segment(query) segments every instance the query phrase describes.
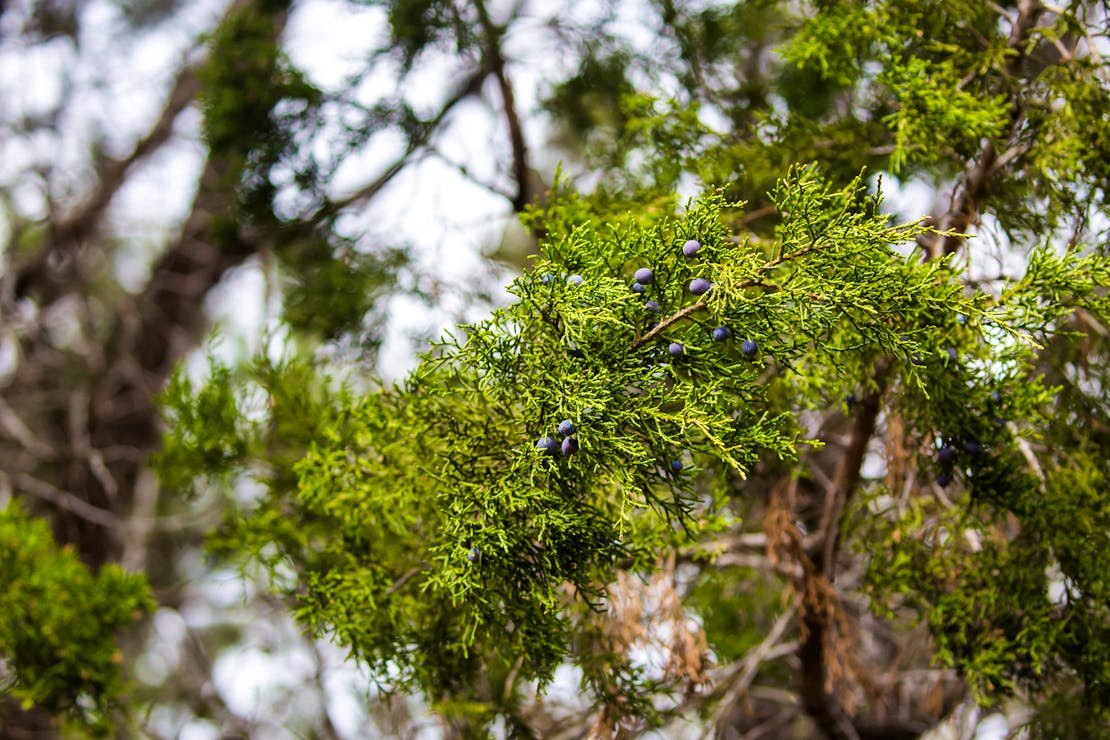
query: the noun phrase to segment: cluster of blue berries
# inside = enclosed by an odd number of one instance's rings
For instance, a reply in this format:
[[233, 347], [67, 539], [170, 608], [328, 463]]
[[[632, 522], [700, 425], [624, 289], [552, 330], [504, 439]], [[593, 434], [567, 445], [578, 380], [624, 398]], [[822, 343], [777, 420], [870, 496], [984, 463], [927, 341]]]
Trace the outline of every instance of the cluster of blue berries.
[[[545, 272], [540, 275], [541, 284], [548, 285], [554, 284], [558, 278], [556, 275], [550, 272]], [[566, 278], [566, 284], [573, 286], [579, 286], [584, 282], [584, 278], [578, 274], [573, 274]]]
[[[635, 271], [631, 291], [643, 295], [654, 280], [654, 273], [649, 267], [640, 267]], [[691, 294], [698, 296], [705, 295], [714, 287], [705, 277], [696, 277], [689, 284], [688, 288]], [[747, 358], [754, 358], [758, 353], [758, 347], [754, 339], [745, 339], [741, 344], [740, 351]], [[684, 243], [681, 250], [686, 258], [694, 258], [701, 249], [701, 243], [692, 239]], [[724, 326], [718, 326], [710, 331], [714, 342], [725, 342], [731, 335], [731, 330]], [[679, 342], [670, 342], [667, 349], [671, 356], [677, 358], [685, 355], [685, 346]], [[661, 305], [654, 299], [647, 299], [644, 304], [644, 310], [653, 315], [661, 312]], [[658, 325], [655, 321], [646, 326], [649, 332]]]
[[564, 437], [561, 443], [554, 437], [549, 435], [542, 436], [537, 443], [537, 449], [551, 456], [557, 455], [560, 451], [565, 456], [570, 456], [579, 451], [579, 443], [574, 434], [576, 427], [573, 421], [566, 419], [557, 424], [557, 432]]

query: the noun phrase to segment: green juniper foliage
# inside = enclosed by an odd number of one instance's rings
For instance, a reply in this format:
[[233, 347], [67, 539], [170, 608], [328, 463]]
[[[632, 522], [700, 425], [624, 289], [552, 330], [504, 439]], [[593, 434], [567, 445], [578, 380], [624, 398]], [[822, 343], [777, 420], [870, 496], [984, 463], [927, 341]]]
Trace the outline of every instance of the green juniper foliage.
[[64, 717], [77, 731], [108, 735], [122, 686], [120, 669], [123, 657], [116, 643], [116, 633], [155, 608], [146, 580], [110, 564], [93, 575], [69, 549], [59, 548], [44, 520], [29, 517], [11, 503], [0, 512], [0, 590], [3, 606], [0, 610], [0, 652], [6, 657], [6, 684], [3, 688], [28, 707], [38, 704]]
[[[586, 684], [612, 715], [653, 716], [652, 692], [668, 690], [626, 658], [598, 626], [607, 609], [607, 591], [620, 571], [651, 573], [661, 553], [737, 523], [729, 496], [744, 495], [744, 479], [764, 455], [790, 466], [806, 440], [800, 417], [884, 376], [896, 410], [920, 439], [921, 474], [954, 477], [966, 486], [955, 509], [924, 496], [891, 522], [865, 513], [886, 506], [883, 488], [873, 489], [855, 516], [852, 533], [875, 555], [869, 588], [879, 607], [895, 594], [908, 594], [932, 627], [941, 660], [960, 667], [985, 702], [1071, 672], [1097, 686], [1106, 664], [1073, 647], [1105, 614], [1101, 590], [1080, 585], [1102, 572], [1086, 556], [1065, 556], [1078, 526], [1089, 543], [1107, 538], [1101, 520], [1079, 519], [1066, 529], [1055, 528], [1035, 500], [1049, 492], [1088, 497], [1070, 510], [1089, 518], [1098, 482], [1052, 469], [1041, 482], [1024, 465], [1020, 442], [1050, 423], [1053, 389], [1029, 374], [1038, 349], [1078, 306], [1105, 317], [1106, 260], [1090, 255], [1036, 251], [1025, 278], [997, 297], [968, 292], [948, 260], [925, 261], [907, 245], [929, 231], [920, 224], [893, 225], [860, 179], [835, 189], [805, 168], [794, 171], [770, 196], [782, 216], [774, 238], [743, 237], [728, 228], [744, 211], [713, 191], [681, 213], [590, 220], [590, 205], [568, 190], [528, 216], [547, 236], [535, 267], [512, 284], [513, 303], [437, 345], [401, 386], [353, 394], [320, 387], [307, 366], [259, 362], [252, 374], [270, 409], [270, 426], [235, 423], [225, 371], [218, 369], [203, 389], [174, 384], [166, 400], [177, 410], [165, 461], [179, 469], [195, 454], [198, 470], [250, 455], [266, 460], [267, 498], [232, 518], [219, 550], [268, 562], [277, 585], [296, 597], [304, 624], [343, 643], [389, 689], [418, 688], [443, 711], [490, 721], [516, 693], [476, 694], [476, 687], [506, 673], [544, 684], [567, 659], [583, 667]], [[1059, 607], [1045, 596], [1044, 568], [1058, 561], [1082, 605], [1064, 627], [1052, 626]], [[991, 537], [988, 526], [1010, 515], [1021, 516], [1028, 533], [1012, 542]], [[654, 273], [643, 294], [631, 290], [635, 271], [646, 266]], [[564, 453], [558, 424], [571, 419], [576, 447]], [[703, 296], [690, 292], [697, 277], [712, 284]], [[964, 540], [925, 532], [978, 531]], [[956, 450], [954, 461], [936, 461], [943, 446]], [[692, 258], [681, 249], [691, 239], [701, 246]], [[726, 341], [713, 341], [713, 328], [728, 327]]]
[[[956, 276], [944, 262], [926, 262], [893, 249], [925, 231], [919, 224], [892, 226], [859, 180], [834, 190], [800, 169], [772, 194], [784, 217], [776, 239], [763, 242], [730, 234], [726, 224], [737, 206], [710, 192], [681, 216], [561, 226], [557, 201], [542, 215], [550, 236], [536, 267], [513, 284], [514, 303], [436, 347], [402, 387], [354, 397], [321, 429], [298, 466], [297, 507], [327, 520], [328, 535], [306, 562], [296, 562], [302, 583], [300, 616], [317, 630], [333, 634], [387, 681], [419, 685], [430, 697], [466, 691], [485, 661], [521, 662], [521, 675], [546, 681], [571, 646], [573, 600], [604, 609], [605, 589], [620, 568], [647, 572], [664, 548], [689, 541], [699, 529], [720, 527], [723, 501], [695, 486], [700, 469], [723, 465], [742, 479], [763, 453], [793, 459], [802, 440], [792, 413], [840, 389], [840, 378], [888, 357], [909, 387], [923, 389], [940, 366], [946, 334], [919, 324], [921, 315], [982, 315], [981, 299], [965, 298]], [[552, 453], [537, 446], [564, 418], [575, 422], [578, 451]], [[644, 294], [631, 291], [632, 273], [645, 266], [655, 273]], [[705, 296], [692, 295], [688, 285], [700, 276], [713, 284]], [[782, 385], [797, 401], [786, 406], [771, 397]], [[692, 238], [702, 245], [694, 258], [684, 257], [681, 246]], [[732, 330], [726, 342], [714, 342], [711, 331], [721, 325]], [[177, 435], [190, 420], [204, 424], [196, 415], [177, 417]], [[909, 360], [916, 353], [931, 358], [920, 366]], [[670, 461], [693, 461], [676, 472]]]
[[[1110, 270], [1097, 216], [1105, 213], [1106, 90], [1089, 57], [1054, 64], [1050, 50], [1082, 33], [1077, 4], [1042, 23], [1000, 33], [1020, 10], [964, 0], [817, 3], [809, 19], [748, 27], [736, 19], [765, 11], [760, 3], [697, 15], [661, 2], [662, 19], [677, 36], [692, 89], [712, 66], [693, 39], [722, 39], [721, 27], [781, 45], [781, 56], [727, 95], [695, 89], [676, 101], [638, 92], [628, 82], [636, 56], [605, 46], [550, 96], [547, 109], [579, 124], [602, 184], [588, 195], [559, 184], [523, 221], [541, 240], [539, 258], [511, 285], [512, 303], [438, 343], [403, 384], [388, 389], [366, 374], [344, 387], [302, 356], [278, 363], [259, 361], [239, 376], [219, 369], [203, 389], [175, 383], [166, 398], [173, 420], [162, 472], [180, 485], [205, 469], [255, 477], [266, 485], [260, 498], [232, 511], [213, 548], [222, 556], [264, 563], [306, 626], [344, 645], [388, 690], [419, 690], [440, 712], [486, 726], [497, 714], [520, 722], [521, 680], [545, 686], [558, 666], [571, 662], [605, 717], [664, 721], [659, 697], [688, 688], [682, 675], [653, 675], [606, 626], [622, 574], [649, 579], [667, 553], [690, 551], [701, 570], [686, 601], [720, 660], [737, 659], [761, 638], [753, 628], [785, 589], [767, 574], [743, 596], [735, 589], [751, 572], [715, 573], [713, 534], [739, 532], [745, 519], [765, 516], [774, 480], [814, 486], [811, 459], [823, 451], [813, 418], [871, 397], [904, 455], [887, 457], [888, 479], [864, 476], [842, 519], [839, 544], [862, 555], [872, 607], [896, 624], [925, 623], [936, 664], [954, 667], [986, 706], [1017, 697], [1038, 709], [1034, 730], [1104, 728], [1108, 716], [1107, 477], [1106, 338]], [[879, 181], [857, 175], [863, 168], [969, 195], [942, 225], [976, 226], [977, 213], [991, 214], [1025, 260], [1018, 274], [973, 278], [963, 256], [920, 247], [963, 240], [917, 221], [898, 225], [883, 209]], [[452, 33], [451, 3], [386, 2], [405, 69]], [[265, 399], [254, 423], [240, 420], [226, 384]], [[718, 187], [680, 209], [675, 187], [691, 173]], [[715, 105], [735, 129], [717, 132], [697, 114], [701, 105]], [[310, 304], [287, 317], [299, 327], [317, 320]], [[639, 268], [653, 274], [633, 290]]]
[[[962, 359], [948, 386], [938, 385], [930, 403], [907, 403], [918, 408], [914, 426], [936, 432], [922, 463], [962, 478], [966, 486], [955, 508], [929, 498], [916, 498], [907, 513], [890, 525], [871, 519], [862, 542], [885, 543], [871, 563], [870, 587], [878, 593], [909, 595], [932, 628], [941, 661], [959, 667], [982, 702], [1013, 694], [1044, 696], [1046, 729], [1056, 721], [1052, 708], [1077, 692], [1086, 698], [1082, 710], [1073, 709], [1073, 727], [1098, 727], [1110, 719], [1110, 663], [1106, 659], [1110, 601], [1106, 592], [1110, 528], [1106, 459], [1061, 408], [1062, 388], [1046, 386], [1035, 363], [1041, 344], [1084, 337], [1068, 328], [1068, 319], [1078, 310], [1105, 322], [1110, 315], [1106, 286], [1110, 284], [1110, 265], [1104, 257], [1041, 248], [1030, 255], [1025, 277], [1004, 290], [995, 308], [986, 315], [977, 358]], [[1062, 435], [1072, 439], [1031, 464], [1029, 447], [1021, 438], [1048, 440]], [[954, 463], [933, 461], [941, 445], [955, 449]], [[1093, 432], [1103, 423], [1091, 418]], [[966, 325], [951, 330], [964, 333]]]
[[[839, 738], [916, 735], [969, 697], [994, 708], [1013, 698], [1036, 711], [1029, 732], [1047, 737], [1100, 737], [1110, 725], [1110, 356], [1110, 132], [1106, 2], [1017, 0], [783, 0], [572, 4], [431, 0], [356, 0], [384, 25], [342, 83], [318, 88], [282, 48], [287, 23], [311, 4], [250, 0], [229, 3], [198, 64], [181, 70], [162, 117], [122, 160], [93, 140], [85, 193], [55, 191], [56, 173], [31, 171], [0, 187], [10, 276], [2, 297], [6, 367], [0, 487], [50, 519], [59, 541], [15, 503], [0, 513], [0, 650], [11, 722], [37, 726], [45, 709], [70, 718], [80, 732], [109, 732], [127, 723], [114, 633], [154, 606], [143, 581], [102, 563], [150, 545], [146, 575], [177, 609], [182, 564], [198, 541], [193, 505], [227, 505], [209, 554], [265, 574], [310, 632], [344, 645], [385, 690], [417, 692], [461, 734], [484, 735], [498, 719], [522, 737], [552, 729], [530, 693], [568, 665], [579, 677], [600, 735], [698, 715], [706, 730], [745, 735], [756, 686], [794, 693], [790, 732]], [[505, 306], [439, 340], [404, 381], [389, 388], [373, 372], [389, 293], [437, 294], [444, 275], [418, 275], [395, 234], [356, 233], [396, 175], [436, 158], [506, 199], [532, 236]], [[146, 286], [126, 289], [114, 275], [131, 250], [103, 213], [124, 180], [167, 140], [195, 85], [207, 154], [191, 215], [156, 257]], [[203, 334], [202, 300], [230, 269], [256, 264], [280, 302], [282, 356], [211, 367], [203, 383], [169, 372]], [[477, 100], [490, 107], [511, 159], [488, 169], [448, 159], [457, 111]], [[158, 712], [206, 718], [221, 711], [190, 673], [149, 688]], [[24, 14], [28, 42], [77, 40], [82, 14], [41, 8]], [[164, 444], [150, 461], [163, 486], [154, 498], [139, 490], [157, 424], [148, 391], [163, 382]], [[540, 148], [521, 102], [536, 92], [554, 135]], [[122, 12], [136, 24], [168, 18], [174, 3], [134, 0]], [[16, 114], [27, 143], [68, 116]], [[591, 185], [539, 187], [557, 158]], [[397, 157], [357, 187], [351, 175], [388, 149]], [[409, 204], [426, 224], [438, 215], [422, 189]], [[200, 636], [214, 654], [232, 639], [222, 627]], [[423, 92], [427, 78], [448, 80], [438, 101]], [[898, 193], [900, 216], [889, 215], [881, 191]], [[227, 707], [221, 732], [243, 732]]]

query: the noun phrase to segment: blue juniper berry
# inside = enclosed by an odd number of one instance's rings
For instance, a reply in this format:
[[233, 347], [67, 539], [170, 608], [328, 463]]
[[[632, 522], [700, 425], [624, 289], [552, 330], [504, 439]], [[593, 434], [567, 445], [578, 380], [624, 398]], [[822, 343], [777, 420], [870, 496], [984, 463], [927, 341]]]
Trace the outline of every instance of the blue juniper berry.
[[702, 277], [698, 277], [691, 281], [689, 285], [689, 291], [695, 295], [702, 295], [709, 291], [710, 287], [709, 281]]
[[544, 436], [539, 439], [537, 443], [537, 449], [551, 455], [555, 454], [559, 448], [559, 443], [554, 437], [548, 436]]

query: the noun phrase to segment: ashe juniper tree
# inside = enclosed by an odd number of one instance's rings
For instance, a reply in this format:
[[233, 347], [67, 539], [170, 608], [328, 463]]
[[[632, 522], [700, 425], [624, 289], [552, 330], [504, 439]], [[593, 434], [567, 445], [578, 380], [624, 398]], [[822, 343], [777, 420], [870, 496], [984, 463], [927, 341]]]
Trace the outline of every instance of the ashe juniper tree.
[[[1105, 4], [882, 0], [806, 3], [612, 4], [584, 23], [568, 11], [540, 23], [574, 67], [551, 70], [542, 107], [552, 132], [549, 153], [527, 139], [512, 43], [539, 10], [443, 0], [381, 0], [388, 39], [364, 70], [409, 75], [453, 59], [460, 80], [437, 113], [420, 113], [400, 95], [373, 107], [311, 85], [279, 49], [286, 4], [235, 2], [210, 41], [207, 63], [181, 78], [200, 102], [209, 157], [193, 216], [141, 295], [141, 321], [106, 321], [110, 363], [88, 385], [91, 397], [121, 402], [94, 404], [92, 449], [67, 437], [75, 411], [43, 414], [16, 402], [4, 432], [25, 452], [40, 438], [79, 461], [47, 486], [46, 455], [10, 458], [16, 492], [46, 503], [58, 536], [93, 567], [118, 559], [126, 543], [103, 512], [127, 517], [142, 463], [114, 459], [106, 476], [87, 450], [154, 449], [152, 391], [160, 387], [167, 429], [153, 461], [169, 506], [188, 507], [191, 491], [228, 489], [223, 524], [206, 539], [213, 559], [263, 571], [309, 633], [333, 641], [369, 670], [378, 692], [419, 695], [452, 735], [483, 736], [499, 725], [520, 736], [610, 736], [683, 721], [726, 736], [916, 737], [931, 727], [1015, 700], [1029, 710], [1029, 730], [1047, 737], [1096, 735], [1108, 724], [1107, 543], [1107, 170], [1110, 154]], [[445, 334], [401, 383], [374, 377], [374, 300], [390, 287], [403, 257], [387, 250], [369, 257], [339, 223], [422, 155], [451, 159], [436, 141], [458, 104], [490, 97], [507, 140], [497, 188], [523, 223], [532, 256], [498, 253], [521, 268], [503, 307]], [[281, 314], [292, 338], [281, 354], [227, 367], [214, 360], [207, 381], [169, 372], [204, 323], [191, 309], [226, 270], [260, 254], [288, 276]], [[89, 655], [99, 683], [40, 682], [45, 654], [26, 639], [34, 623], [0, 618], [4, 651], [19, 697], [103, 726], [119, 686], [104, 633], [127, 621], [120, 610], [70, 648]], [[405, 151], [392, 167], [351, 197], [327, 191], [331, 163], [309, 152], [337, 109], [342, 152], [385, 129], [401, 132]], [[17, 265], [16, 294], [48, 307], [68, 291], [50, 270], [88, 268], [59, 231]], [[6, 547], [91, 594], [122, 587], [135, 614], [152, 606], [140, 582], [106, 569], [94, 580], [37, 544], [10, 537]], [[571, 675], [582, 689], [572, 707], [544, 698], [556, 677]], [[653, 30], [650, 49], [621, 29], [631, 13]], [[564, 160], [563, 174], [539, 188], [541, 154]], [[195, 700], [189, 706], [240, 732], [233, 713]], [[33, 373], [18, 380], [29, 390], [62, 375]]]
[[[698, 48], [706, 34], [722, 44], [752, 8], [741, 6], [689, 14], [663, 3], [660, 16], [694, 82], [675, 100], [654, 100], [615, 83], [610, 116], [593, 120], [579, 107], [604, 61], [609, 82], [642, 72], [633, 53], [590, 61], [548, 101], [584, 116], [584, 158], [602, 177], [588, 195], [558, 183], [524, 222], [540, 238], [539, 256], [511, 286], [511, 305], [439, 342], [404, 383], [324, 398], [291, 488], [272, 488], [260, 510], [227, 529], [227, 547], [249, 543], [297, 574], [288, 587], [305, 624], [345, 646], [389, 689], [420, 692], [458, 732], [469, 735], [499, 717], [522, 732], [546, 732], [559, 723], [526, 699], [564, 664], [576, 665], [599, 734], [697, 715], [725, 733], [764, 723], [834, 737], [915, 736], [937, 723], [966, 697], [988, 706], [1016, 696], [1033, 708], [1037, 732], [1101, 727], [1107, 718], [1102, 552], [1107, 533], [1101, 512], [1100, 330], [1107, 320], [1104, 195], [1106, 70], [1098, 54], [1101, 8], [1022, 2], [1009, 9], [972, 3], [822, 3], [810, 18], [781, 24], [775, 96], [789, 107], [748, 110], [704, 79], [722, 72]], [[879, 196], [882, 178], [905, 185], [927, 182], [941, 195], [938, 212], [910, 211], [900, 227]], [[681, 208], [673, 190], [685, 174], [696, 174], [709, 190]], [[719, 132], [695, 114], [699, 105], [725, 111], [735, 127]], [[291, 510], [313, 527], [273, 532], [274, 512]], [[1021, 255], [992, 273], [977, 249]], [[571, 449], [556, 437], [561, 418], [576, 425]], [[775, 706], [773, 688], [794, 692], [798, 703]]]

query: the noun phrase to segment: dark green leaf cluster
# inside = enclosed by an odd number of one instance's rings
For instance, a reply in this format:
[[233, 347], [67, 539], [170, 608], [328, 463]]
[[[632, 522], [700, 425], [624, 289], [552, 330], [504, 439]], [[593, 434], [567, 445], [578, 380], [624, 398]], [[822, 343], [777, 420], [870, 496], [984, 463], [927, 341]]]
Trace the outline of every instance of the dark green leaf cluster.
[[[206, 380], [196, 385], [179, 369], [160, 399], [169, 423], [162, 450], [151, 458], [162, 483], [187, 496], [201, 490], [213, 490], [228, 495], [230, 507], [223, 525], [206, 542], [211, 555], [241, 566], [257, 562], [268, 568], [276, 590], [295, 591], [297, 574], [313, 568], [327, 569], [321, 544], [334, 532], [334, 523], [319, 510], [305, 505], [291, 494], [298, 482], [294, 468], [313, 443], [335, 432], [344, 417], [351, 398], [347, 392], [335, 389], [320, 365], [301, 359], [273, 360], [262, 356], [235, 371], [213, 360]], [[238, 488], [245, 485], [257, 493], [257, 497], [245, 496]], [[297, 563], [297, 571], [289, 575], [288, 564]]]
[[243, 415], [229, 369], [216, 363], [210, 363], [210, 377], [202, 387], [195, 387], [182, 367], [175, 371], [159, 400], [168, 425], [162, 441], [162, 449], [151, 457], [151, 464], [165, 485], [176, 491], [190, 491], [196, 473], [202, 471], [205, 477], [217, 479], [228, 474], [244, 462], [247, 449], [242, 428]]
[[282, 316], [292, 329], [325, 340], [334, 340], [351, 335], [357, 336], [364, 351], [371, 352], [382, 339], [383, 328], [369, 324], [367, 317], [380, 303], [389, 291], [397, 289], [398, 277], [408, 260], [406, 254], [399, 249], [384, 250], [380, 255], [363, 253], [334, 236], [329, 240], [319, 236], [304, 239], [292, 239], [279, 253], [290, 274], [288, 289], [284, 294]]
[[374, 133], [374, 126], [398, 125], [412, 136], [423, 123], [409, 110], [369, 111], [341, 95], [332, 100], [315, 88], [281, 51], [280, 38], [289, 3], [277, 3], [275, 7], [247, 5], [232, 10], [210, 41], [209, 58], [199, 70], [204, 127], [211, 162], [218, 162], [223, 184], [232, 195], [221, 205], [215, 230], [224, 249], [235, 251], [253, 248], [253, 241], [266, 240], [287, 276], [283, 307], [285, 320], [295, 330], [327, 341], [354, 334], [369, 349], [381, 338], [365, 319], [385, 289], [394, 286], [405, 257], [397, 244], [377, 255], [335, 232], [334, 221], [340, 210], [327, 196], [326, 183], [341, 161], [341, 154], [322, 161], [316, 139], [323, 132], [323, 104], [356, 114], [339, 116], [344, 120], [366, 116], [365, 126], [343, 131], [335, 145], [339, 151], [348, 150]]
[[400, 59], [406, 71], [412, 68], [415, 61], [425, 51], [453, 42], [461, 49], [473, 40], [473, 21], [453, 0], [358, 0], [369, 5], [386, 7], [390, 30], [390, 48]]
[[[871, 565], [870, 584], [878, 590], [909, 593], [919, 604], [937, 643], [939, 661], [958, 667], [984, 704], [1017, 695], [1052, 704], [1073, 693], [1083, 696], [1088, 727], [1102, 727], [1110, 713], [1110, 634], [1107, 630], [1110, 608], [1105, 579], [1110, 543], [1110, 501], [1105, 494], [1106, 464], [1081, 455], [1069, 456], [1068, 467], [1045, 470], [1043, 480], [1030, 472], [1015, 445], [994, 444], [991, 449], [960, 461], [968, 477], [968, 501], [938, 515], [928, 513], [929, 503], [918, 501], [893, 531], [867, 541], [886, 543]], [[1018, 532], [1012, 540], [990, 534], [993, 526], [1007, 523]], [[1052, 721], [1052, 712], [1038, 711], [1038, 720]]]
[[[1020, 164], [996, 174], [997, 181], [982, 206], [1002, 214], [1006, 229], [1042, 233], [1077, 218], [1084, 223], [1089, 206], [1105, 207], [1107, 119], [1104, 113], [1110, 94], [1106, 84], [1106, 63], [1099, 55], [1082, 55], [1085, 46], [1099, 46], [1097, 24], [1088, 24], [1083, 3], [1052, 11], [1053, 23], [1035, 23], [1026, 37], [1014, 36], [1013, 23], [1024, 10], [965, 0], [922, 3], [911, 0], [854, 1], [820, 4], [818, 13], [781, 49], [785, 59], [802, 70], [853, 90], [853, 115], [836, 117], [853, 143], [838, 149], [855, 153], [883, 152], [881, 168], [909, 175], [922, 171], [955, 175], [951, 164], [976, 161], [983, 165], [1016, 161]], [[782, 130], [784, 144], [790, 131], [805, 122], [793, 113]], [[819, 123], [823, 138], [836, 137], [837, 121]], [[1033, 20], [1042, 19], [1042, 8], [1032, 11]], [[805, 158], [819, 155], [795, 148]], [[867, 134], [877, 121], [883, 126]]]
[[544, 109], [555, 115], [559, 126], [555, 141], [567, 147], [584, 146], [595, 150], [614, 140], [625, 128], [629, 115], [620, 100], [636, 92], [626, 76], [629, 60], [626, 54], [619, 50], [601, 54], [591, 53], [588, 48], [574, 75], [554, 85], [544, 102]]
[[94, 576], [69, 549], [58, 548], [45, 521], [25, 515], [13, 504], [0, 511], [0, 588], [5, 606], [0, 612], [0, 655], [4, 656], [10, 682], [2, 688], [28, 707], [34, 703], [68, 719], [83, 731], [106, 736], [110, 730], [118, 696], [123, 687], [120, 675], [122, 656], [115, 640], [116, 633], [155, 607], [144, 577], [126, 573], [116, 565], [105, 565]]
[[211, 38], [208, 58], [197, 73], [202, 85], [199, 98], [204, 116], [204, 135], [210, 151], [210, 161], [218, 162], [222, 185], [236, 194], [235, 206], [220, 228], [225, 250], [239, 243], [241, 225], [248, 223], [264, 228], [271, 226], [277, 212], [273, 203], [278, 187], [272, 173], [279, 164], [289, 164], [301, 186], [314, 184], [315, 164], [302, 139], [307, 128], [312, 127], [322, 96], [281, 53], [280, 38], [289, 2], [276, 2], [257, 6], [248, 3], [233, 9]]
[[[826, 4], [782, 50], [786, 61], [843, 86], [856, 86], [869, 77], [868, 61], [879, 58], [884, 60], [881, 75], [863, 85], [862, 93], [889, 110], [881, 119], [894, 137], [894, 149], [888, 165], [896, 172], [909, 163], [936, 164], [964, 160], [974, 155], [982, 138], [1003, 134], [1008, 116], [1009, 97], [993, 87], [997, 77], [980, 73], [993, 67], [997, 76], [1004, 58], [1004, 40], [989, 29], [998, 18], [986, 4], [954, 0], [928, 4], [890, 0], [879, 2], [851, 2]], [[987, 50], [981, 48], [990, 39], [1001, 45]]]
[[767, 604], [783, 603], [783, 586], [777, 579], [752, 568], [745, 568], [736, 573], [723, 573], [713, 569], [705, 569], [696, 586], [685, 600], [686, 605], [697, 614], [703, 623], [707, 638], [720, 665], [741, 659], [762, 641], [770, 629], [776, 615], [766, 611]]
[[[965, 496], [952, 503], [930, 498], [915, 498], [890, 529], [877, 518], [864, 525], [862, 536], [873, 556], [869, 582], [877, 594], [906, 594], [932, 629], [940, 660], [960, 668], [984, 704], [1017, 695], [1045, 705], [1038, 713], [1038, 728], [1053, 727], [1056, 706], [1071, 706], [1073, 696], [1083, 696], [1084, 710], [1068, 719], [1075, 726], [1104, 727], [1110, 708], [1110, 631], [1110, 599], [1104, 577], [1110, 565], [1110, 500], [1106, 494], [1107, 464], [1097, 445], [1098, 423], [1077, 422], [1057, 388], [1047, 387], [1037, 367], [1043, 345], [1060, 346], [1076, 335], [1069, 322], [1077, 311], [1105, 320], [1110, 314], [1104, 288], [1110, 275], [1107, 260], [1094, 254], [1043, 249], [1031, 253], [1025, 278], [1006, 289], [983, 315], [945, 326], [945, 339], [960, 348], [957, 358], [915, 393], [907, 393], [899, 409], [922, 435], [921, 468], [960, 481]], [[1029, 441], [1055, 438], [1061, 445], [1035, 456]], [[974, 343], [961, 342], [978, 324]], [[871, 504], [881, 508], [884, 491]]]

